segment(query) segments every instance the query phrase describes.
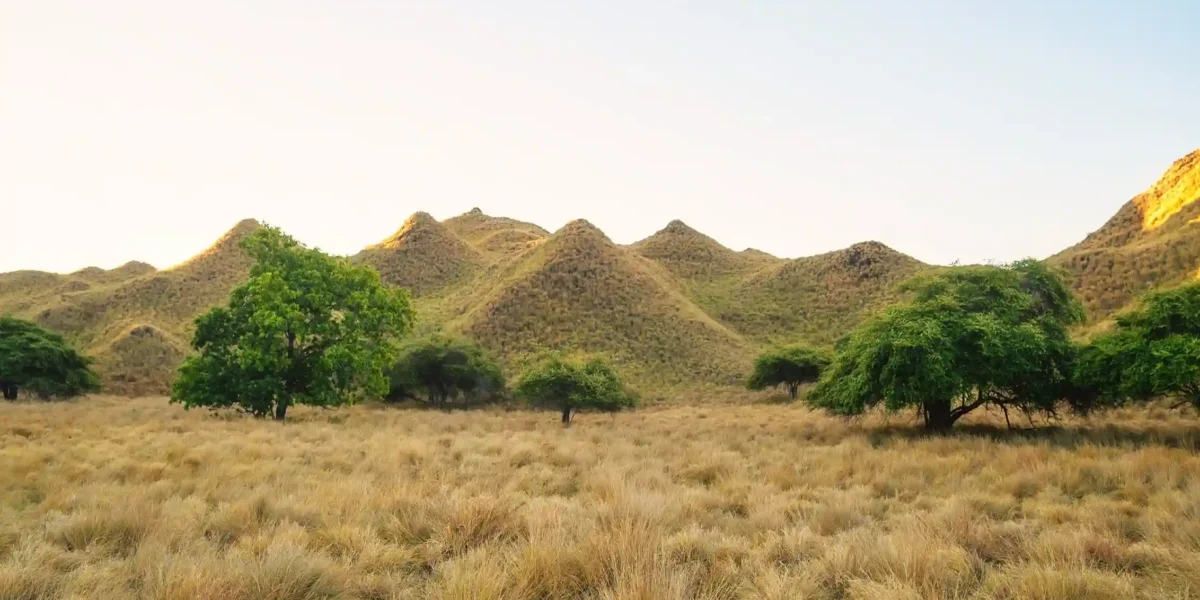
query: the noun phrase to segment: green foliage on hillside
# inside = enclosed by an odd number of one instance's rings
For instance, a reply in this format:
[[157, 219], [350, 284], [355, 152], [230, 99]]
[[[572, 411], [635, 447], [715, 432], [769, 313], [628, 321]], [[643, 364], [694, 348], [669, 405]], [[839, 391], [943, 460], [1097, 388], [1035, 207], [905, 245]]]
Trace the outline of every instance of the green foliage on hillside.
[[0, 317], [0, 393], [6, 400], [15, 400], [20, 392], [25, 391], [42, 399], [71, 397], [100, 390], [98, 377], [90, 370], [91, 359], [76, 352], [61, 337], [30, 322], [10, 317]]
[[807, 400], [813, 405], [840, 414], [857, 414], [881, 404], [889, 412], [915, 408], [929, 430], [946, 431], [961, 417], [985, 405], [1051, 414], [1069, 389], [1073, 351], [1067, 328], [1082, 321], [1082, 308], [1061, 279], [1041, 262], [1026, 260], [1004, 267], [952, 267], [910, 280], [903, 288], [913, 296], [908, 303], [890, 308], [859, 327], [848, 340]]
[[471, 341], [435, 333], [430, 336], [410, 341], [403, 346], [395, 363], [389, 372], [390, 386], [388, 400], [416, 399], [440, 408], [446, 408], [454, 403], [469, 404], [498, 398], [504, 391], [505, 379], [498, 363], [489, 356], [481, 346]]
[[541, 357], [525, 369], [515, 387], [518, 396], [535, 406], [560, 410], [563, 425], [569, 424], [574, 413], [580, 410], [596, 410], [602, 412], [616, 412], [636, 406], [638, 397], [626, 388], [620, 376], [610, 364], [600, 358], [566, 358], [558, 353], [551, 353]]
[[383, 396], [389, 388], [385, 373], [396, 356], [396, 339], [412, 328], [413, 312], [407, 291], [385, 288], [376, 272], [303, 246], [279, 230], [269, 227], [258, 230], [242, 242], [247, 253], [255, 262], [248, 282], [234, 289], [227, 307], [214, 308], [198, 319], [191, 347], [198, 352], [185, 361], [172, 388], [172, 400], [187, 407], [236, 408], [262, 418], [272, 413], [277, 420], [283, 420], [290, 405], [338, 406], [353, 401], [356, 394]]
[[790, 345], [765, 351], [755, 359], [753, 370], [747, 382], [747, 389], [760, 390], [777, 387], [781, 385], [785, 387], [791, 400], [795, 400], [800, 385], [817, 381], [824, 370], [828, 368], [832, 361], [831, 355], [827, 352], [802, 345]]
[[1190, 283], [1178, 287], [1148, 294], [1135, 309], [1117, 316], [1115, 329], [1099, 336], [1081, 350], [1075, 371], [1077, 384], [1100, 407], [1110, 407], [1132, 401], [1142, 401], [1158, 398], [1172, 398], [1200, 409], [1200, 283]]

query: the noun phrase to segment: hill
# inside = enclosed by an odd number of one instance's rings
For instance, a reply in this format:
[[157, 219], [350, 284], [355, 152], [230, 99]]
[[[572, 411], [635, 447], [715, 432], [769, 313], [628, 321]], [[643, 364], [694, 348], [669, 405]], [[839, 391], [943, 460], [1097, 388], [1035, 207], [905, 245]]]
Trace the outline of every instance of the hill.
[[439, 291], [474, 274], [485, 265], [486, 261], [483, 255], [427, 213], [420, 212], [411, 216], [396, 233], [380, 243], [367, 248], [351, 259], [375, 268], [386, 283], [410, 289], [416, 297]]
[[[655, 389], [738, 382], [758, 348], [769, 344], [800, 341], [829, 346], [873, 312], [897, 300], [896, 283], [931, 267], [874, 240], [812, 257], [781, 259], [753, 249], [734, 251], [677, 220], [648, 238], [627, 246], [617, 245], [587, 221], [574, 221], [553, 234], [536, 225], [475, 210], [440, 222], [425, 213], [414, 214], [391, 236], [350, 258], [379, 270], [384, 281], [411, 289], [417, 306], [419, 331], [444, 330], [474, 337], [513, 366], [528, 355], [547, 348], [608, 354], [640, 387]], [[67, 275], [30, 271], [0, 274], [0, 313], [30, 318], [61, 332], [94, 357], [110, 391], [132, 394], [163, 393], [186, 350], [194, 317], [225, 300], [232, 288], [246, 279], [250, 265], [237, 242], [261, 225], [249, 219], [238, 224], [204, 252], [181, 264], [162, 271], [135, 261], [109, 271], [90, 267]], [[1124, 205], [1101, 229], [1048, 260], [1066, 271], [1096, 322], [1127, 306], [1141, 291], [1195, 277], [1200, 265], [1200, 154], [1199, 150], [1175, 162], [1157, 183]]]
[[669, 276], [652, 263], [612, 243], [599, 229], [580, 219], [564, 226], [500, 275], [504, 279], [455, 326], [464, 333], [507, 356], [522, 356], [547, 348], [606, 354], [623, 366], [636, 381], [673, 385], [694, 382], [733, 383], [745, 372], [754, 350], [740, 337], [717, 322], [672, 286]]
[[1173, 284], [1195, 277], [1200, 265], [1200, 171], [1200, 149], [1175, 162], [1155, 184], [1123, 205], [1102, 227], [1077, 244], [1051, 257], [1049, 261], [1069, 273], [1074, 287], [1087, 307], [1091, 320], [1098, 321], [1129, 305], [1139, 295], [1150, 289]]
[[479, 208], [475, 208], [461, 215], [447, 219], [444, 224], [447, 229], [493, 260], [498, 260], [522, 253], [532, 244], [544, 239], [550, 235], [545, 229], [533, 224], [503, 217], [496, 217], [484, 214]]
[[261, 226], [256, 220], [245, 220], [236, 225], [206, 250], [183, 263], [159, 272], [144, 263], [129, 263], [111, 271], [90, 268], [67, 275], [25, 271], [0, 275], [0, 313], [31, 319], [48, 328], [60, 332], [97, 361], [96, 366], [108, 390], [115, 393], [142, 394], [167, 392], [175, 368], [182, 361], [195, 317], [225, 300], [231, 290], [248, 278], [251, 262], [239, 247], [240, 240]]
[[632, 250], [661, 265], [674, 276], [685, 293], [715, 319], [757, 344], [794, 342], [800, 340], [819, 345], [830, 344], [875, 310], [896, 300], [895, 284], [928, 266], [879, 242], [866, 242], [825, 254], [794, 259], [780, 259], [753, 249], [736, 253], [679, 221], [672, 221], [666, 228], [631, 246]]

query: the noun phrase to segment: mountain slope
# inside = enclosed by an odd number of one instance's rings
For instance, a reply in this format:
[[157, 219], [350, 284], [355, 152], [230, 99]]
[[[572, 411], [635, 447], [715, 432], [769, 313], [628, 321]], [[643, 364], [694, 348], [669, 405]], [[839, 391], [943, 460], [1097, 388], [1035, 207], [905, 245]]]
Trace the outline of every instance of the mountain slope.
[[96, 366], [109, 392], [135, 394], [166, 393], [175, 370], [184, 355], [195, 317], [225, 300], [232, 289], [248, 278], [251, 262], [238, 245], [243, 238], [262, 226], [255, 220], [246, 220], [237, 224], [209, 248], [180, 265], [159, 272], [144, 263], [129, 263], [111, 271], [88, 268], [66, 276], [20, 272], [0, 275], [0, 314], [11, 314], [35, 320], [45, 327], [60, 332], [97, 361]]
[[[874, 241], [815, 256], [784, 260], [756, 250], [733, 251], [677, 220], [639, 243], [619, 247], [587, 221], [574, 221], [553, 234], [533, 224], [474, 211], [439, 222], [423, 212], [414, 215], [393, 235], [350, 259], [377, 268], [386, 282], [413, 290], [421, 332], [440, 329], [472, 336], [514, 367], [524, 357], [548, 348], [608, 354], [643, 389], [738, 382], [761, 345], [798, 341], [829, 346], [873, 312], [897, 300], [896, 283], [930, 266]], [[0, 274], [0, 313], [30, 318], [63, 334], [95, 358], [109, 391], [133, 394], [164, 393], [186, 351], [194, 317], [220, 303], [248, 276], [250, 263], [238, 242], [261, 225], [249, 219], [235, 226], [209, 249], [180, 265], [161, 271], [139, 262], [107, 271], [93, 267], [65, 275], [27, 271]], [[1066, 271], [1097, 322], [1128, 305], [1141, 291], [1195, 277], [1200, 263], [1200, 157], [1200, 150], [1177, 161], [1158, 182], [1123, 206], [1101, 229], [1048, 260]]]
[[522, 253], [532, 244], [544, 239], [551, 235], [545, 229], [533, 224], [503, 217], [496, 217], [484, 214], [480, 209], [475, 208], [468, 212], [445, 220], [443, 224], [447, 229], [493, 260], [498, 260]]
[[1088, 310], [1090, 318], [1098, 321], [1127, 306], [1139, 295], [1153, 288], [1177, 283], [1195, 277], [1200, 264], [1200, 181], [1200, 149], [1175, 162], [1154, 185], [1122, 206], [1110, 220], [1079, 243], [1051, 257], [1049, 261], [1065, 270]]
[[367, 248], [351, 259], [375, 268], [386, 283], [410, 289], [416, 297], [435, 292], [471, 276], [485, 266], [486, 260], [482, 254], [428, 214], [420, 212], [411, 216], [397, 232], [382, 242]]
[[744, 340], [708, 316], [671, 285], [669, 278], [655, 266], [611, 242], [603, 233], [586, 221], [573, 221], [557, 232], [508, 271], [507, 281], [487, 297], [463, 319], [458, 328], [480, 342], [508, 356], [526, 355], [546, 348], [607, 354], [637, 381], [670, 384], [702, 382], [733, 383], [746, 371], [753, 350]]

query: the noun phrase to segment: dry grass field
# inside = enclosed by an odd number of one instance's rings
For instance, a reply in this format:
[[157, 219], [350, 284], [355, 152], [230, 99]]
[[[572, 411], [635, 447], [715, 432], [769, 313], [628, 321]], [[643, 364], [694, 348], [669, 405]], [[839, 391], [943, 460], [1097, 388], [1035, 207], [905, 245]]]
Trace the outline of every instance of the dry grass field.
[[1200, 598], [1200, 420], [1161, 409], [1121, 412], [1097, 421], [1068, 421], [1040, 432], [1011, 434], [976, 423], [946, 438], [926, 438], [902, 423], [846, 422], [785, 405], [698, 406], [649, 409], [613, 417], [585, 414], [568, 430], [550, 413], [484, 411], [450, 414], [365, 406], [334, 412], [298, 409], [286, 425], [184, 410], [158, 399], [93, 398], [69, 403], [0, 403], [0, 598], [194, 599], [443, 598], [451, 599], [916, 598], [1091, 599]]

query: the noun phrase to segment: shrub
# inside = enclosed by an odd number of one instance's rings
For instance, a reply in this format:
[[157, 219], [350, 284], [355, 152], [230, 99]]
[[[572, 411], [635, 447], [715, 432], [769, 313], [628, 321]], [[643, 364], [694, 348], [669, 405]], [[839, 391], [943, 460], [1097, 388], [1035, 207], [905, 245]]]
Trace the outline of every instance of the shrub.
[[33, 323], [10, 317], [0, 317], [0, 391], [7, 400], [15, 400], [20, 390], [24, 389], [40, 398], [71, 397], [100, 390], [99, 379], [90, 368], [91, 359], [80, 354], [66, 344], [62, 337], [46, 330]]
[[430, 405], [445, 408], [449, 402], [460, 399], [465, 403], [496, 398], [504, 391], [505, 381], [499, 365], [489, 357], [481, 346], [471, 341], [436, 334], [406, 344], [389, 374], [390, 384], [389, 400], [399, 400], [405, 398], [422, 399]]
[[1098, 337], [1081, 350], [1074, 369], [1076, 387], [1089, 393], [1087, 398], [1097, 406], [1109, 406], [1161, 397], [1177, 399], [1180, 405], [1189, 404], [1200, 409], [1200, 283], [1190, 283], [1175, 288], [1149, 293], [1137, 308], [1117, 317], [1115, 329]]
[[751, 390], [762, 390], [784, 385], [790, 398], [795, 401], [800, 384], [816, 382], [831, 362], [831, 358], [825, 352], [802, 345], [791, 345], [766, 351], [759, 355], [755, 361], [753, 371], [747, 383], [747, 388]]
[[600, 358], [569, 359], [557, 354], [548, 354], [537, 361], [524, 372], [516, 386], [517, 395], [538, 407], [550, 407], [561, 411], [563, 425], [569, 425], [573, 413], [581, 409], [590, 409], [605, 412], [615, 412], [636, 406], [637, 402], [636, 396], [626, 388], [617, 372], [606, 362]]

